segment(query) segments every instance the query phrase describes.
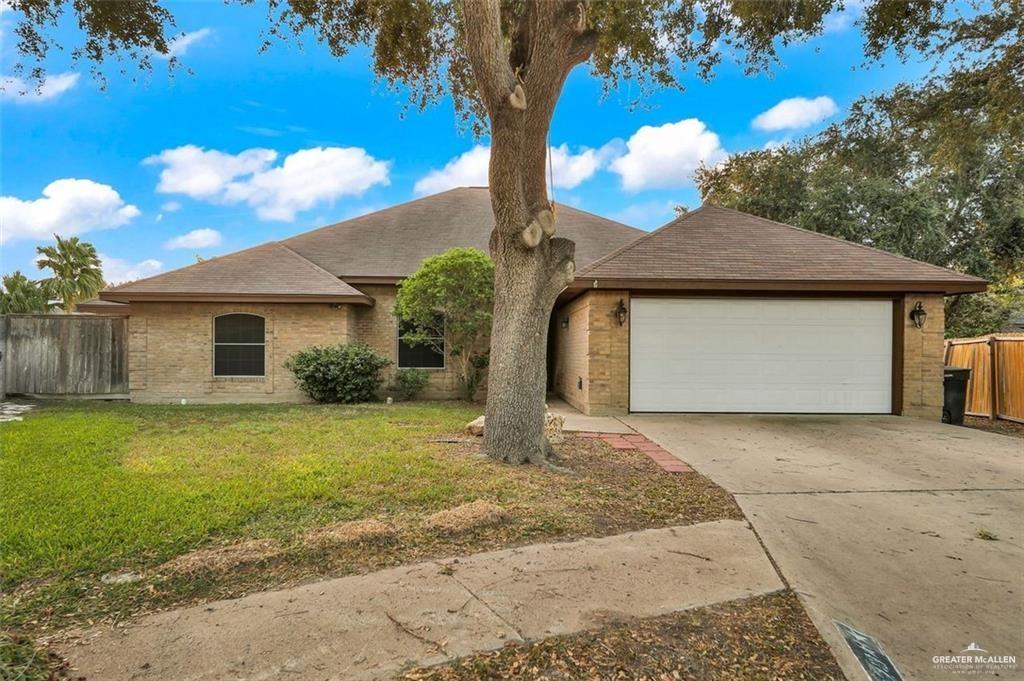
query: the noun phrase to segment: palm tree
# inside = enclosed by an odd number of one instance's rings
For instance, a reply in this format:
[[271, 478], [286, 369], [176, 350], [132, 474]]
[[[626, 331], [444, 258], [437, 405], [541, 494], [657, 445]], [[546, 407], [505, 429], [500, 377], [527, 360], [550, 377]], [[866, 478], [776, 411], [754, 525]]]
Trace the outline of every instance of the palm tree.
[[2, 276], [2, 288], [0, 288], [0, 314], [46, 313], [51, 309], [47, 294], [38, 281], [31, 280], [19, 271], [15, 271], [11, 274]]
[[71, 313], [77, 303], [95, 296], [105, 285], [102, 274], [101, 264], [94, 246], [75, 237], [64, 239], [55, 234], [56, 245], [36, 248], [41, 257], [36, 261], [40, 269], [48, 268], [53, 271], [54, 276], [42, 282], [45, 291], [51, 296], [61, 301], [64, 312]]

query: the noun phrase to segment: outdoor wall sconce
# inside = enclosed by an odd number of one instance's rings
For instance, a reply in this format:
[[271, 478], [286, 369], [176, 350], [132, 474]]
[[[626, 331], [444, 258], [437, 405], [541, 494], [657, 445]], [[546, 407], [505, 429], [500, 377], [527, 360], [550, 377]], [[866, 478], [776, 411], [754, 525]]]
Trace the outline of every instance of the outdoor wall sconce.
[[620, 298], [614, 311], [616, 320], [617, 320], [619, 326], [624, 326], [627, 316], [627, 309], [624, 303], [624, 300]]
[[569, 320], [568, 315], [561, 320], [560, 324], [562, 329], [568, 329], [569, 327]]
[[921, 329], [924, 325], [927, 317], [927, 313], [924, 308], [923, 303], [918, 301], [910, 313], [910, 318], [913, 322], [916, 328]]

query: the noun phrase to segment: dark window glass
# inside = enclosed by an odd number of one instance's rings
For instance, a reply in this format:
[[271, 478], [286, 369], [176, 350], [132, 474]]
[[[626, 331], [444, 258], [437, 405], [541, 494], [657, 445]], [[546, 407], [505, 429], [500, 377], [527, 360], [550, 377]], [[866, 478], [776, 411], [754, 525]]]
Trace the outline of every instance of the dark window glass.
[[[442, 331], [438, 331], [432, 342], [413, 345], [406, 342], [402, 336], [411, 328], [405, 323], [401, 323], [399, 329], [398, 368], [445, 368], [445, 359], [443, 351], [439, 351], [438, 347], [443, 348], [443, 338]], [[440, 330], [442, 322], [438, 321], [438, 327]]]
[[244, 314], [232, 314], [216, 317], [214, 321], [214, 376], [265, 376], [265, 320], [260, 316]]
[[264, 326], [265, 322], [262, 317], [248, 314], [231, 314], [215, 317], [215, 343], [256, 343], [263, 344], [265, 339]]

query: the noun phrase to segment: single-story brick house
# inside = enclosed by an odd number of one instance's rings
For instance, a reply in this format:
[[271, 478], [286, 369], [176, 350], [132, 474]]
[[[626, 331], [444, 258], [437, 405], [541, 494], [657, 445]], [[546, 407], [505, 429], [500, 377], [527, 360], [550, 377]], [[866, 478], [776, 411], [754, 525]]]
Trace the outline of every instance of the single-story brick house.
[[[549, 335], [549, 381], [551, 389], [584, 413], [677, 412], [889, 413], [939, 419], [942, 405], [943, 296], [985, 290], [984, 280], [848, 242], [719, 207], [705, 206], [648, 233], [566, 206], [558, 206], [557, 231], [577, 243], [577, 280], [563, 292], [552, 316]], [[108, 313], [119, 304], [129, 317], [129, 381], [132, 400], [143, 402], [291, 401], [303, 399], [283, 362], [291, 353], [313, 344], [362, 341], [395, 360], [395, 368], [415, 366], [432, 369], [427, 398], [455, 397], [455, 380], [443, 354], [404, 344], [392, 311], [397, 283], [416, 270], [424, 258], [456, 246], [486, 248], [492, 221], [487, 188], [460, 188], [103, 291], [98, 302], [83, 304], [80, 311]]]

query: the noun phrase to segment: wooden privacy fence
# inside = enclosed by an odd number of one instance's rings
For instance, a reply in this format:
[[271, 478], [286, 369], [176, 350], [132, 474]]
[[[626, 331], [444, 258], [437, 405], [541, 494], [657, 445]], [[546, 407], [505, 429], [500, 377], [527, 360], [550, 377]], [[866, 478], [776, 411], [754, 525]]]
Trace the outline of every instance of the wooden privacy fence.
[[0, 362], [0, 393], [42, 396], [90, 396], [123, 397], [128, 395], [127, 344], [127, 317], [53, 314], [0, 315], [0, 348], [3, 352]]
[[945, 364], [949, 366], [971, 368], [971, 374], [967, 389], [966, 413], [970, 415], [1024, 422], [1024, 335], [1009, 335], [995, 334], [984, 337], [947, 340], [945, 344]]

